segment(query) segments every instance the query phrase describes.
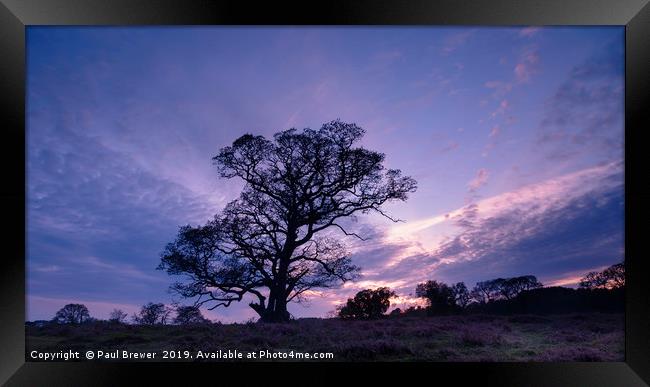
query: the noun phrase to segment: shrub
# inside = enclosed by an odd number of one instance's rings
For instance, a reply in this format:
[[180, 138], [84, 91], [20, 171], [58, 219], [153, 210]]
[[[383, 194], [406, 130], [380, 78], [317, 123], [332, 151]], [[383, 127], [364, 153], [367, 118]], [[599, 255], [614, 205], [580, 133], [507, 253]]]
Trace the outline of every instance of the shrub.
[[382, 287], [375, 290], [369, 289], [364, 290], [357, 293], [354, 298], [348, 299], [346, 304], [338, 309], [338, 316], [343, 319], [375, 319], [383, 316], [390, 306], [390, 298], [396, 294], [386, 287]]

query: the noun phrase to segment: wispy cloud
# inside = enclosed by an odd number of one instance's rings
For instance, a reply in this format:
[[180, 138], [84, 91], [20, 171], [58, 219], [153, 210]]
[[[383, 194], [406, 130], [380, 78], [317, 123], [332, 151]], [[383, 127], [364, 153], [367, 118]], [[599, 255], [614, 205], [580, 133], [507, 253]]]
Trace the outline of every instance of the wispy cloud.
[[526, 47], [520, 56], [519, 60], [514, 67], [514, 72], [517, 82], [522, 83], [529, 82], [532, 76], [538, 72], [537, 66], [539, 61], [539, 55], [537, 49], [534, 47]]
[[80, 266], [85, 268], [89, 272], [110, 272], [116, 282], [121, 279], [128, 281], [131, 280], [142, 280], [168, 283], [166, 279], [159, 276], [154, 276], [152, 270], [142, 270], [131, 264], [124, 264], [106, 260], [100, 258], [95, 256], [85, 256], [83, 257], [75, 257], [69, 258], [66, 260], [78, 267]]
[[[503, 101], [506, 96], [511, 93], [515, 87], [529, 82], [532, 78], [539, 70], [540, 55], [539, 50], [536, 45], [525, 45], [520, 51], [516, 59], [514, 59], [515, 64], [512, 71], [512, 78], [505, 80], [490, 80], [485, 82], [484, 85], [486, 88], [494, 90], [492, 94], [492, 98]], [[500, 61], [503, 64], [508, 63], [502, 57]]]
[[513, 87], [513, 83], [501, 81], [493, 80], [485, 82], [484, 86], [490, 89], [494, 89], [493, 97], [497, 98], [501, 98], [510, 92]]
[[494, 125], [490, 131], [489, 137], [492, 138], [498, 136], [501, 130], [500, 126], [499, 125]]
[[622, 47], [614, 42], [610, 42], [605, 49], [571, 70], [567, 78], [547, 101], [544, 115], [538, 130], [538, 144], [546, 153], [549, 158], [560, 159], [592, 157], [596, 155], [604, 156], [606, 161], [621, 157], [623, 146], [623, 91], [624, 87]]
[[46, 273], [50, 273], [59, 272], [61, 269], [61, 267], [57, 265], [49, 264], [29, 264], [29, 269], [37, 272]]
[[468, 187], [470, 192], [473, 192], [477, 190], [486, 184], [488, 180], [489, 174], [488, 170], [484, 168], [480, 168], [477, 172], [475, 177], [468, 183]]
[[466, 31], [456, 32], [450, 35], [444, 40], [442, 49], [441, 50], [441, 55], [445, 56], [449, 55], [460, 48], [462, 46], [474, 35], [475, 31], [473, 30], [464, 30]]
[[494, 111], [491, 114], [491, 118], [494, 118], [501, 115], [504, 115], [510, 107], [510, 103], [507, 99], [503, 99], [499, 104], [498, 108]]
[[442, 147], [440, 151], [443, 153], [445, 153], [458, 149], [460, 145], [457, 141], [449, 141], [448, 144], [443, 147]]

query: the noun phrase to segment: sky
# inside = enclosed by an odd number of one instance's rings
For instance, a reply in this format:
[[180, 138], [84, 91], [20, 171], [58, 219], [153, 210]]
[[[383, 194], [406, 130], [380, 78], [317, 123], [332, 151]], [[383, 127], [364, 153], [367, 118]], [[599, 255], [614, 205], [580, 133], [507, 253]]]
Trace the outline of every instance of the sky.
[[[114, 307], [134, 314], [145, 302], [188, 303], [167, 291], [177, 279], [157, 269], [164, 246], [175, 238], [179, 226], [203, 224], [241, 192], [241, 181], [220, 179], [211, 158], [245, 132], [267, 136], [286, 128], [315, 128], [334, 119], [355, 123], [367, 131], [360, 145], [386, 154], [386, 167], [399, 169], [418, 180], [418, 189], [407, 201], [388, 204], [386, 211], [405, 222], [394, 223], [378, 215], [360, 216], [352, 229], [369, 238], [366, 242], [342, 235], [354, 263], [362, 268], [362, 277], [335, 290], [315, 291], [307, 303], [289, 306], [295, 317], [323, 317], [361, 289], [389, 286], [399, 294], [393, 305], [403, 307], [414, 304], [415, 284], [430, 279], [453, 283], [463, 281], [471, 288], [479, 280], [532, 274], [546, 285], [575, 286], [582, 275], [624, 260], [624, 27], [160, 27], [27, 27], [27, 259], [27, 320], [50, 319], [61, 306], [72, 302], [85, 304], [93, 317], [106, 318]], [[202, 310], [207, 317], [224, 322], [244, 321], [257, 316], [244, 302], [226, 309]]]

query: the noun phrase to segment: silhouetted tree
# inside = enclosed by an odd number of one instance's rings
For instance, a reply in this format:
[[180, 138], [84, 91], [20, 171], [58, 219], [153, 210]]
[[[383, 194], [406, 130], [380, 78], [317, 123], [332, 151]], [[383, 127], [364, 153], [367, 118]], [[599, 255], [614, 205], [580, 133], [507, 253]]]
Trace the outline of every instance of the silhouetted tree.
[[424, 283], [417, 284], [416, 289], [416, 296], [427, 299], [429, 314], [447, 313], [453, 310], [456, 305], [455, 300], [455, 295], [453, 289], [444, 283], [432, 280], [430, 280]]
[[119, 309], [115, 309], [110, 313], [109, 317], [109, 321], [111, 322], [118, 323], [122, 323], [126, 322], [127, 315], [128, 314], [123, 311]]
[[601, 272], [590, 272], [581, 279], [580, 283], [580, 287], [584, 289], [615, 289], [625, 287], [625, 270], [624, 263], [622, 262], [611, 266]]
[[615, 289], [620, 288], [625, 286], [625, 267], [624, 262], [622, 262], [611, 266], [603, 271], [603, 275], [605, 278], [607, 283], [606, 287], [610, 289]]
[[61, 324], [80, 324], [87, 321], [90, 317], [89, 312], [86, 306], [82, 304], [67, 304], [62, 308], [58, 311], [57, 311], [53, 320], [54, 321]]
[[472, 299], [479, 303], [487, 303], [497, 299], [500, 297], [500, 287], [499, 285], [502, 279], [498, 279], [496, 280], [492, 280], [477, 282], [471, 293]]
[[390, 298], [395, 296], [396, 294], [386, 287], [382, 287], [375, 290], [369, 289], [358, 292], [355, 297], [347, 300], [346, 304], [338, 308], [338, 316], [343, 319], [375, 319], [381, 317], [387, 311], [390, 306]]
[[174, 319], [174, 323], [183, 325], [196, 324], [203, 324], [211, 322], [203, 316], [199, 308], [195, 306], [179, 306], [176, 310], [177, 315]]
[[319, 130], [305, 129], [301, 131], [290, 129], [275, 134], [272, 140], [249, 134], [243, 135], [213, 158], [222, 178], [240, 178], [245, 184], [239, 198], [231, 202], [204, 227], [181, 226], [176, 241], [168, 244], [161, 257], [160, 268], [172, 275], [184, 275], [188, 281], [175, 283], [171, 288], [185, 298], [197, 298], [196, 305], [210, 304], [210, 309], [240, 301], [249, 294], [254, 301], [249, 304], [259, 315], [263, 322], [288, 321], [287, 302], [301, 301], [310, 289], [335, 287], [358, 276], [358, 268], [352, 264], [343, 245], [326, 230], [335, 229], [349, 236], [362, 237], [346, 229], [345, 220], [360, 214], [375, 212], [395, 221], [381, 209], [386, 202], [407, 200], [407, 193], [416, 191], [415, 179], [402, 176], [400, 170], [383, 168], [384, 154], [354, 146], [361, 140], [364, 130], [356, 125], [344, 123], [338, 120], [323, 125]]
[[509, 278], [499, 278], [486, 281], [478, 282], [471, 293], [471, 298], [478, 303], [487, 303], [501, 299], [510, 300], [514, 298], [520, 293], [525, 290], [530, 290], [539, 288], [543, 286], [535, 276], [529, 275]]
[[462, 309], [466, 308], [470, 301], [471, 301], [471, 297], [469, 292], [464, 282], [460, 282], [455, 284], [451, 288], [453, 293], [456, 306]]
[[147, 325], [166, 324], [171, 310], [161, 303], [154, 303], [150, 302], [145, 305], [143, 305], [139, 313], [133, 316], [134, 322], [138, 324]]
[[593, 271], [586, 274], [580, 281], [579, 287], [585, 289], [589, 289], [604, 288], [606, 283], [605, 279], [600, 272]]

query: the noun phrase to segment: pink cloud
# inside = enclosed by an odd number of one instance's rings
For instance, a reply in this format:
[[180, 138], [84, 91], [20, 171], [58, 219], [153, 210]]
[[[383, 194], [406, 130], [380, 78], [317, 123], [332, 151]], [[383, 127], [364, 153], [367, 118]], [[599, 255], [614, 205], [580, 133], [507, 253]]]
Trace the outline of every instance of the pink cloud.
[[487, 183], [488, 179], [489, 173], [485, 168], [482, 168], [477, 171], [475, 178], [471, 180], [468, 184], [468, 185], [470, 192], [473, 192]]
[[510, 105], [509, 101], [504, 99], [500, 103], [498, 107], [495, 111], [491, 113], [491, 117], [493, 118], [499, 115], [503, 114], [509, 109]]
[[501, 130], [499, 125], [495, 125], [491, 130], [489, 136], [491, 138], [498, 136]]
[[[612, 163], [580, 170], [569, 174], [547, 180], [543, 182], [526, 186], [482, 201], [478, 203], [480, 209], [484, 216], [490, 216], [505, 209], [511, 209], [516, 206], [529, 209], [529, 213], [545, 211], [559, 203], [564, 203], [597, 189], [606, 189], [604, 182], [613, 187], [621, 182], [604, 178], [620, 173], [622, 166], [621, 162], [612, 162]], [[531, 203], [535, 203], [535, 210], [530, 209]]]
[[446, 146], [441, 149], [441, 152], [444, 153], [455, 150], [456, 149], [459, 147], [459, 143], [455, 141], [450, 141]]
[[[484, 86], [489, 89], [493, 89], [494, 91], [492, 97], [501, 99], [512, 91], [513, 87], [519, 84], [528, 82], [533, 75], [537, 73], [537, 68], [539, 61], [539, 55], [535, 47], [525, 47], [517, 61], [513, 69], [514, 79], [510, 81], [506, 81], [492, 80], [485, 82]], [[506, 62], [502, 57], [500, 63], [505, 64]]]
[[537, 69], [536, 66], [539, 61], [539, 56], [534, 49], [526, 49], [521, 56], [519, 61], [516, 65], [514, 69], [515, 76], [517, 81], [521, 83], [528, 82], [533, 74], [535, 74]]
[[518, 81], [523, 82], [527, 82], [530, 78], [531, 73], [529, 67], [524, 63], [518, 63], [515, 67], [514, 71]]
[[588, 273], [592, 271], [601, 271], [607, 268], [609, 266], [599, 266], [589, 269], [590, 270], [573, 271], [565, 273], [562, 277], [550, 280], [542, 281], [545, 286], [564, 286], [575, 287], [579, 285], [581, 279]]

